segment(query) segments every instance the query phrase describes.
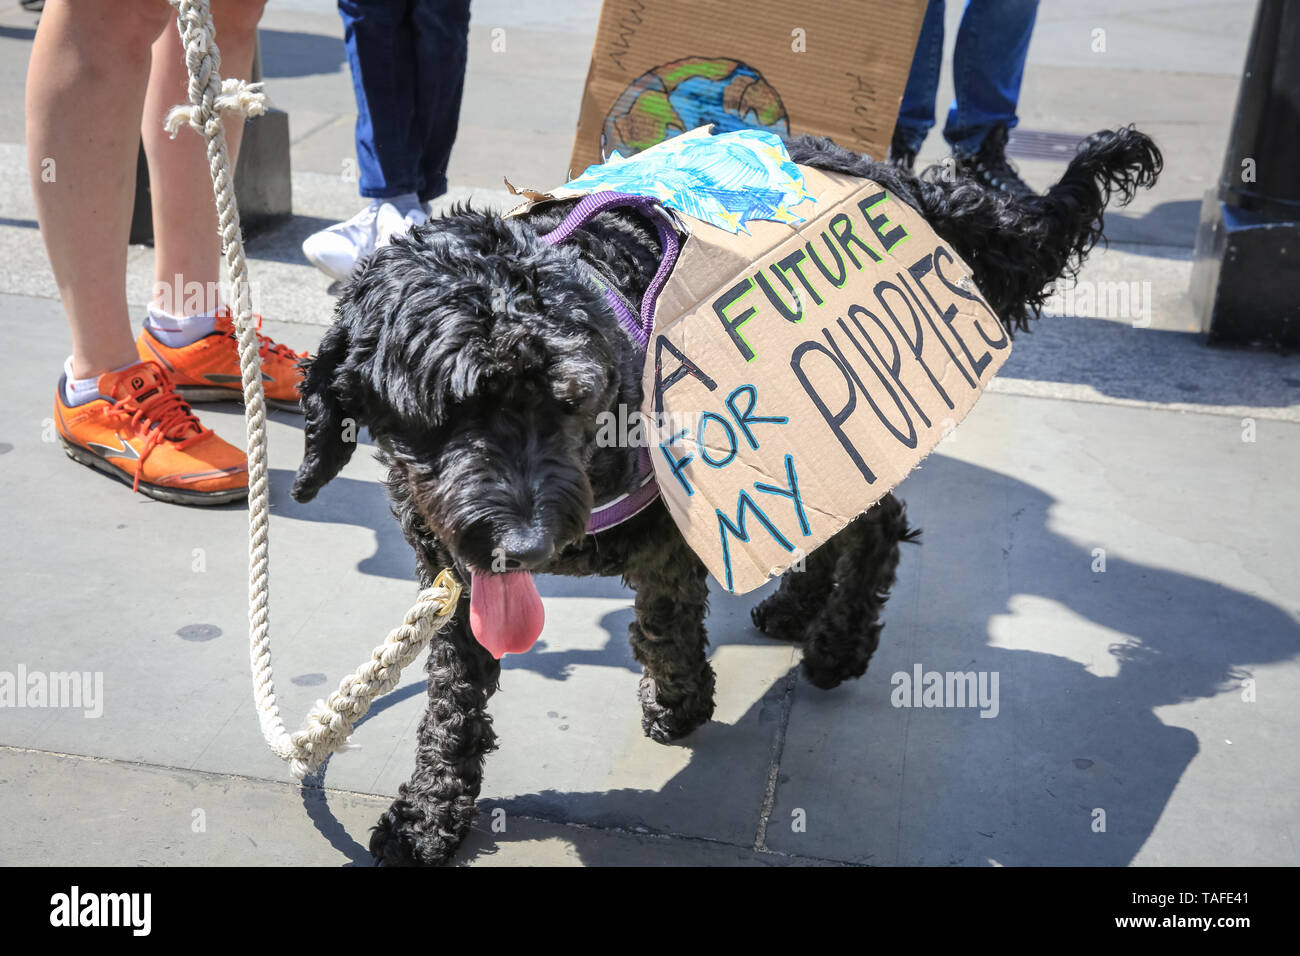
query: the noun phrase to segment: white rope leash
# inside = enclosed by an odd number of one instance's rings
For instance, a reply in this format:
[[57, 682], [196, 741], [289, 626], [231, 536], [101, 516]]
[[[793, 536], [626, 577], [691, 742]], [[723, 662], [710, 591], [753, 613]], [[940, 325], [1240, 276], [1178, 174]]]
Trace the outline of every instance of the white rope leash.
[[290, 763], [293, 774], [300, 779], [320, 765], [333, 752], [346, 747], [355, 723], [365, 714], [373, 700], [396, 686], [401, 670], [413, 661], [454, 612], [462, 589], [449, 569], [440, 572], [432, 587], [423, 590], [403, 620], [372, 653], [370, 660], [346, 677], [326, 702], [318, 701], [301, 730], [292, 735], [286, 731], [275, 696], [269, 636], [269, 505], [266, 442], [266, 407], [261, 374], [261, 363], [248, 286], [247, 265], [228, 149], [220, 114], [261, 115], [267, 106], [261, 85], [219, 78], [220, 59], [209, 0], [169, 0], [176, 11], [189, 76], [188, 105], [175, 107], [167, 117], [166, 128], [174, 137], [182, 125], [190, 125], [204, 137], [217, 210], [223, 253], [230, 273], [235, 299], [235, 321], [245, 409], [249, 489], [249, 638], [254, 697], [264, 738], [276, 754]]

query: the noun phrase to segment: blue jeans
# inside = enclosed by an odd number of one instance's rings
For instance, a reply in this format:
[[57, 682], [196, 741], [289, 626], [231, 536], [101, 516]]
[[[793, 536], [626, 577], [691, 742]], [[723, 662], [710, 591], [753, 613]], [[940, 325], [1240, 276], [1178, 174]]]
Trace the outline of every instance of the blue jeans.
[[360, 195], [369, 198], [389, 198], [414, 192], [424, 202], [447, 192], [446, 170], [457, 129], [466, 63], [470, 0], [338, 0], [358, 114], [355, 133]]
[[[950, 107], [943, 135], [957, 156], [969, 156], [976, 153], [990, 131], [998, 126], [1013, 128], [1018, 122], [1016, 111], [1025, 62], [1036, 14], [1038, 0], [967, 0], [955, 46], [953, 66], [955, 98]], [[930, 0], [900, 109], [898, 126], [909, 149], [917, 152], [935, 121], [935, 105], [943, 50], [944, 0]]]

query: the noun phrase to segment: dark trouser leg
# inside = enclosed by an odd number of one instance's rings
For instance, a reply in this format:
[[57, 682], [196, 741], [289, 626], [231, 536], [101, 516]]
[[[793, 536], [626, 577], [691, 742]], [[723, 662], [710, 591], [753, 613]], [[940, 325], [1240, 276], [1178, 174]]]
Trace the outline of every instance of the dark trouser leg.
[[356, 150], [360, 170], [359, 192], [367, 198], [390, 198], [419, 191], [419, 164], [421, 141], [411, 138], [416, 108], [417, 50], [409, 14], [410, 0], [339, 0], [338, 7], [344, 26], [344, 33], [358, 115], [356, 127]]
[[411, 81], [415, 86], [415, 108], [411, 138], [419, 153], [419, 199], [426, 202], [446, 192], [448, 163], [457, 132], [467, 58], [469, 18], [469, 0], [414, 0], [412, 11], [413, 32], [416, 49], [416, 69]]
[[943, 49], [945, 0], [930, 0], [923, 22], [904, 92], [897, 121], [898, 128], [908, 148], [914, 153], [919, 151], [927, 134], [935, 122], [935, 101], [939, 84]]
[[975, 155], [990, 131], [999, 126], [1014, 128], [1018, 122], [1017, 109], [1026, 58], [1036, 16], [1038, 0], [970, 0], [964, 13], [954, 49], [953, 68], [955, 99], [948, 114], [944, 135], [957, 156]]

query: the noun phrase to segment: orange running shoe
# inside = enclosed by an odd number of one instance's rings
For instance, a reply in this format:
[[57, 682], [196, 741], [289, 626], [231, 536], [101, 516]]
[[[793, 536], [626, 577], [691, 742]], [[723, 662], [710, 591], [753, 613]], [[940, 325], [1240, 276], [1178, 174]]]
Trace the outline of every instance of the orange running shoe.
[[179, 397], [166, 373], [153, 362], [145, 362], [99, 376], [98, 389], [103, 397], [70, 407], [64, 401], [64, 383], [61, 377], [54, 407], [55, 424], [67, 454], [76, 461], [131, 483], [134, 490], [167, 502], [206, 505], [225, 504], [247, 496], [248, 475], [244, 452], [202, 427], [190, 407]]
[[[141, 360], [157, 362], [168, 372], [182, 398], [189, 402], [233, 400], [242, 401], [243, 396], [236, 335], [232, 313], [227, 307], [218, 314], [215, 331], [187, 346], [172, 348], [155, 337], [146, 325], [136, 342]], [[308, 354], [298, 353], [258, 333], [259, 352], [262, 360], [262, 381], [269, 406], [300, 412], [298, 387], [303, 377], [296, 364]], [[262, 316], [256, 315], [259, 329]]]

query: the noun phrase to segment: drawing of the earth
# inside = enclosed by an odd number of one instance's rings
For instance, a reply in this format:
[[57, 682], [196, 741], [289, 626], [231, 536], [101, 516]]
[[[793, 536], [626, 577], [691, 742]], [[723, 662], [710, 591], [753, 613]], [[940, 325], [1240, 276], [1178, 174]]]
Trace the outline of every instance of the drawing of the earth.
[[604, 121], [601, 143], [602, 153], [607, 156], [616, 151], [627, 157], [683, 132], [712, 123], [717, 134], [747, 128], [762, 128], [788, 137], [789, 120], [780, 97], [755, 68], [735, 59], [689, 57], [658, 66], [633, 81], [617, 100]]

